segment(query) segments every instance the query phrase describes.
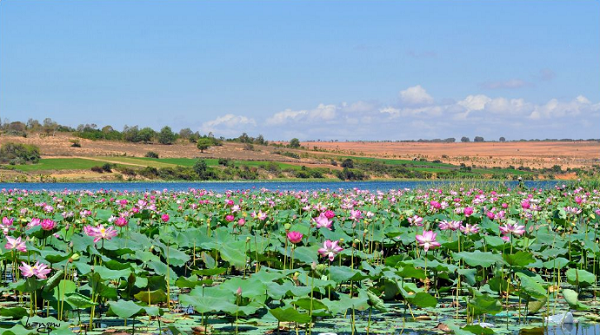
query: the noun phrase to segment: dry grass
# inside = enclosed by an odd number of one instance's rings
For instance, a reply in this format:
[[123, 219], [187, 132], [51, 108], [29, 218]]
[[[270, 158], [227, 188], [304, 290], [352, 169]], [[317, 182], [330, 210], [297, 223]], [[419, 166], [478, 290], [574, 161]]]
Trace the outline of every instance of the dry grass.
[[445, 163], [456, 164], [464, 163], [468, 165], [474, 164], [480, 166], [493, 167], [524, 166], [534, 168], [551, 167], [558, 164], [564, 168], [586, 167], [600, 163], [600, 143], [596, 142], [523, 142], [443, 143], [372, 142], [302, 142], [304, 146], [310, 148], [317, 147], [334, 153], [360, 155], [385, 158], [412, 159], [416, 157], [423, 157], [429, 160], [440, 160]]

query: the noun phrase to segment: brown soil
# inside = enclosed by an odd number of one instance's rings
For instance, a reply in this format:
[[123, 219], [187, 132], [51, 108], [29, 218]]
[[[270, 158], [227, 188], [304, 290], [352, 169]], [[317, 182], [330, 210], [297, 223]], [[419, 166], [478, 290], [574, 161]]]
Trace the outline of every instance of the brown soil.
[[340, 154], [402, 159], [425, 158], [430, 161], [439, 160], [446, 163], [457, 164], [464, 163], [470, 165], [493, 167], [524, 166], [534, 168], [541, 168], [559, 165], [563, 168], [589, 167], [594, 164], [600, 164], [600, 142], [523, 142], [443, 143], [418, 143], [396, 142], [303, 142], [302, 145], [309, 148], [317, 147], [335, 153]]
[[[150, 144], [133, 143], [113, 141], [95, 141], [77, 138], [66, 133], [59, 133], [54, 136], [45, 136], [41, 134], [31, 134], [27, 138], [11, 136], [0, 136], [0, 143], [9, 142], [32, 144], [38, 146], [43, 158], [74, 157], [124, 156], [131, 157], [143, 157], [150, 151], [157, 153], [160, 158], [227, 158], [237, 160], [264, 161], [277, 161], [303, 165], [312, 163], [319, 164], [318, 160], [304, 159], [298, 160], [273, 153], [279, 149], [277, 147], [254, 145], [254, 150], [245, 150], [243, 144], [237, 143], [225, 143], [221, 146], [210, 147], [202, 153], [196, 148], [195, 144], [182, 141], [172, 145]], [[72, 140], [80, 140], [81, 148], [71, 148]]]

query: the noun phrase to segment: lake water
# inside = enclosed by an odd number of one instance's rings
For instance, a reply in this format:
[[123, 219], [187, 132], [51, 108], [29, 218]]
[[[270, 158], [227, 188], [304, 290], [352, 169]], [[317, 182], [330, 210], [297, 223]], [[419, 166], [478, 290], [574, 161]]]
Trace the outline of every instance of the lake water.
[[[89, 183], [0, 183], [0, 189], [17, 189], [54, 191], [71, 190], [94, 190], [135, 191], [160, 190], [185, 191], [191, 189], [203, 189], [221, 192], [228, 190], [244, 190], [265, 188], [271, 190], [303, 190], [319, 190], [358, 189], [377, 191], [375, 190], [387, 191], [391, 189], [405, 189], [428, 188], [446, 185], [458, 185], [462, 183], [472, 186], [472, 182], [450, 181], [385, 181], [339, 182], [332, 181], [324, 182], [280, 182], [258, 181], [256, 182], [123, 182], [119, 183], [113, 182]], [[567, 184], [563, 181], [524, 181], [525, 187], [530, 188], [552, 188], [558, 185]], [[494, 185], [502, 184], [511, 187], [516, 187], [519, 183], [515, 181], [478, 181], [473, 185], [480, 186], [487, 184]]]

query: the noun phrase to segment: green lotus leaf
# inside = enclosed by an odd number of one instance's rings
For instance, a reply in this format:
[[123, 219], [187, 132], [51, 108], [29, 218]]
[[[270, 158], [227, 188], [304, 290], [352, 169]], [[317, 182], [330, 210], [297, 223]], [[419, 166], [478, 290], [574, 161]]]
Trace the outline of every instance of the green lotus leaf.
[[502, 257], [498, 254], [490, 252], [483, 252], [476, 250], [472, 252], [467, 252], [463, 251], [458, 253], [454, 253], [453, 256], [454, 258], [462, 260], [468, 265], [474, 267], [480, 266], [481, 267], [489, 267], [495, 264], [504, 262], [503, 261]]
[[288, 322], [307, 323], [311, 322], [311, 317], [307, 314], [298, 312], [298, 311], [291, 307], [284, 309], [280, 308], [270, 309], [269, 311], [278, 321], [283, 322]]

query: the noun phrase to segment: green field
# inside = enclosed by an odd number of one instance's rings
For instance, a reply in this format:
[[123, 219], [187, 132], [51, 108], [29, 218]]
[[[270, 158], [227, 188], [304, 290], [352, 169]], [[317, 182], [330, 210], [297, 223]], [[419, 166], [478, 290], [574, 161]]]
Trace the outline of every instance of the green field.
[[[178, 166], [191, 167], [197, 162], [197, 159], [191, 158], [168, 158], [156, 159], [141, 157], [101, 157], [99, 156], [92, 159], [78, 158], [55, 158], [41, 159], [38, 164], [12, 166], [13, 169], [25, 172], [29, 172], [59, 170], [88, 170], [95, 166], [101, 166], [106, 163], [117, 164], [122, 164], [131, 168], [142, 168], [146, 166], [157, 168], [173, 168]], [[513, 169], [473, 169], [470, 171], [459, 170], [459, 166], [443, 163], [423, 162], [402, 160], [354, 157], [347, 157], [352, 159], [358, 164], [373, 161], [380, 162], [387, 165], [404, 165], [407, 169], [415, 171], [440, 174], [453, 171], [457, 172], [462, 176], [472, 176], [476, 178], [483, 175], [492, 175], [496, 177], [501, 177], [504, 175], [510, 175], [525, 176], [535, 174], [532, 172]], [[241, 161], [237, 160], [233, 162], [236, 167], [246, 166], [250, 167], [265, 168], [268, 164], [275, 163], [282, 170], [300, 170], [302, 165], [296, 165], [280, 162], [256, 161]], [[219, 167], [218, 159], [204, 159], [208, 166], [213, 167]]]
[[[152, 163], [165, 163], [170, 166], [175, 165], [192, 167], [196, 163], [197, 159], [189, 158], [162, 158], [156, 159], [150, 158], [141, 157], [137, 158], [129, 158], [138, 162], [136, 162], [138, 165], [140, 160], [145, 162]], [[235, 166], [239, 166], [244, 165], [251, 167], [263, 167], [272, 162], [267, 161], [245, 161], [235, 160], [233, 162]], [[301, 166], [279, 162], [273, 162], [276, 164], [282, 169], [292, 169], [297, 170], [301, 168]], [[208, 166], [213, 167], [219, 166], [218, 159], [204, 159]], [[151, 166], [150, 164], [147, 165]]]
[[50, 158], [48, 159], [41, 159], [38, 164], [24, 165], [15, 165], [13, 169], [27, 172], [32, 171], [64, 170], [86, 170], [91, 168], [94, 166], [100, 166], [105, 163], [101, 162], [92, 160], [77, 158]]
[[366, 157], [356, 157], [348, 156], [346, 157], [341, 157], [344, 159], [352, 159], [354, 162], [359, 163], [378, 162], [383, 164], [392, 165], [404, 165], [408, 166], [429, 167], [435, 167], [456, 168], [457, 166], [451, 164], [443, 163], [438, 163], [426, 161], [416, 161], [410, 160], [390, 159], [374, 158]]

